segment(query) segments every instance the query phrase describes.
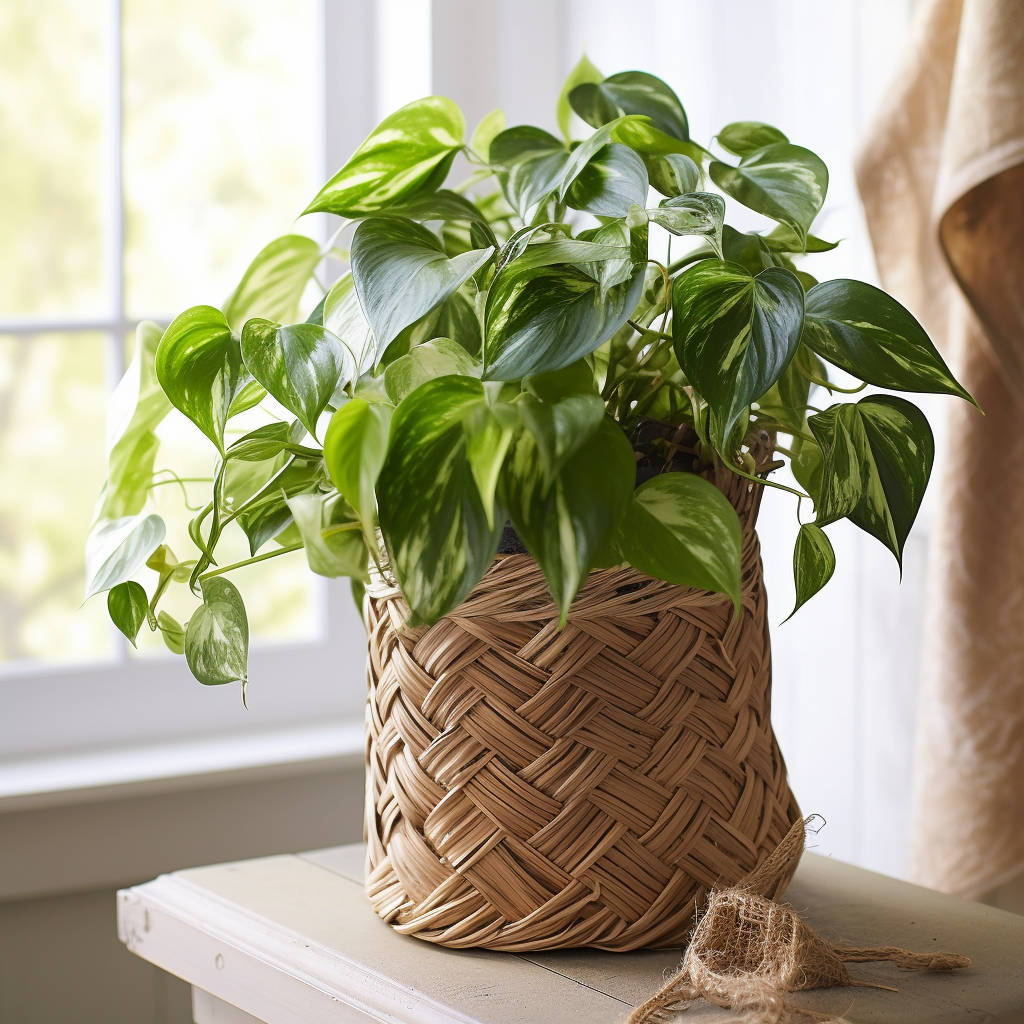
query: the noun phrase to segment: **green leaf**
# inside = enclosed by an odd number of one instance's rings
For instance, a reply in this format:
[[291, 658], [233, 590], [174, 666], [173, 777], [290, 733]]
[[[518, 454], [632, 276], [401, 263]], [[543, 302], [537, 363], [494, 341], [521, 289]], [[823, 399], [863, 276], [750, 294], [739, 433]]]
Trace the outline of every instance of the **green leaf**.
[[372, 404], [356, 397], [345, 404], [333, 415], [325, 436], [324, 457], [328, 473], [341, 494], [356, 511], [364, 527], [364, 534], [372, 544], [377, 518], [375, 486], [386, 455], [392, 411], [387, 405]]
[[584, 358], [559, 370], [538, 374], [525, 378], [522, 383], [524, 391], [544, 402], [553, 403], [573, 395], [595, 395], [597, 391], [593, 370]]
[[437, 338], [413, 348], [408, 354], [397, 359], [386, 368], [384, 376], [385, 389], [392, 402], [397, 405], [409, 394], [426, 381], [443, 376], [451, 375], [480, 376], [480, 366], [461, 346], [448, 338]]
[[820, 527], [846, 517], [887, 546], [902, 566], [902, 550], [923, 498], [934, 459], [934, 442], [930, 427], [921, 411], [904, 399], [891, 396], [872, 396], [854, 404], [837, 404], [807, 421], [824, 457], [821, 486], [816, 505], [816, 522]]
[[572, 110], [570, 104], [569, 96], [573, 89], [580, 85], [587, 83], [598, 83], [605, 77], [584, 54], [568, 75], [564, 83], [556, 105], [556, 118], [559, 129], [567, 142], [571, 140], [570, 126]]
[[469, 251], [449, 260], [440, 242], [430, 231], [411, 220], [394, 217], [379, 217], [364, 221], [356, 230], [351, 245], [352, 273], [360, 304], [373, 331], [378, 357], [398, 334], [445, 300], [493, 257], [495, 251], [490, 248]]
[[739, 121], [728, 124], [719, 132], [717, 139], [722, 148], [738, 156], [743, 157], [766, 146], [778, 143], [788, 143], [788, 138], [779, 129], [759, 121]]
[[674, 154], [688, 157], [699, 167], [708, 153], [695, 142], [682, 140], [657, 128], [648, 118], [636, 116], [626, 116], [609, 125], [612, 141], [627, 145], [641, 156], [646, 162]]
[[790, 617], [804, 604], [827, 584], [833, 575], [836, 563], [834, 551], [826, 533], [814, 524], [803, 524], [800, 528], [794, 549], [793, 566], [796, 596], [796, 602]]
[[591, 437], [565, 462], [555, 481], [549, 485], [537, 471], [538, 445], [531, 433], [523, 433], [511, 452], [503, 474], [501, 491], [514, 527], [541, 568], [560, 613], [560, 625], [564, 625], [572, 601], [609, 540], [629, 502], [635, 478], [635, 461], [631, 445], [617, 423], [604, 417]]
[[776, 265], [772, 252], [761, 234], [739, 232], [727, 224], [723, 226], [722, 241], [724, 259], [729, 262], [739, 264], [753, 274], [759, 273]]
[[624, 557], [641, 572], [672, 583], [727, 594], [739, 610], [741, 599], [741, 526], [735, 510], [721, 491], [708, 481], [692, 473], [672, 472], [657, 476], [638, 486], [617, 534], [616, 545]]
[[166, 531], [163, 519], [154, 513], [100, 521], [94, 525], [87, 539], [85, 549], [86, 599], [128, 580], [144, 565], [147, 558], [163, 541]]
[[646, 115], [659, 130], [681, 140], [689, 139], [687, 118], [681, 103], [671, 88], [655, 76], [639, 71], [627, 71], [610, 76], [600, 83], [585, 82], [570, 90], [569, 97], [570, 105], [582, 119], [594, 127], [599, 127], [623, 115]]
[[631, 205], [646, 203], [649, 186], [647, 171], [641, 158], [630, 148], [616, 143], [611, 143], [603, 147], [586, 165], [572, 183], [565, 195], [566, 202], [570, 207], [604, 217], [624, 217]]
[[347, 576], [358, 579], [367, 578], [368, 554], [360, 529], [360, 524], [347, 502], [338, 495], [298, 494], [287, 499], [287, 503], [302, 540], [309, 568], [315, 574], [327, 577]]
[[828, 185], [828, 172], [823, 162], [812, 151], [787, 143], [775, 143], [744, 156], [736, 168], [715, 160], [709, 166], [710, 177], [718, 187], [745, 206], [791, 228], [796, 234], [802, 245], [811, 224], [823, 205]]
[[514, 407], [527, 430], [532, 436], [538, 462], [538, 471], [546, 486], [553, 482], [564, 466], [598, 429], [604, 418], [604, 401], [595, 394], [571, 394], [553, 401], [541, 401], [527, 392], [517, 399]]
[[496, 136], [506, 128], [506, 116], [502, 109], [498, 108], [491, 111], [482, 118], [476, 127], [471, 137], [470, 145], [473, 151], [487, 161], [491, 144]]
[[696, 162], [688, 156], [676, 153], [671, 153], [661, 156], [650, 157], [646, 162], [651, 185], [664, 196], [673, 197], [695, 192], [700, 188], [701, 172]]
[[246, 320], [256, 316], [281, 322], [289, 322], [298, 318], [298, 309], [304, 290], [320, 260], [320, 246], [314, 239], [290, 233], [269, 243], [254, 259], [224, 307], [225, 318], [233, 331], [239, 331]]
[[516, 413], [507, 405], [500, 403], [494, 406], [483, 405], [472, 411], [465, 421], [466, 447], [466, 456], [486, 514], [488, 526], [495, 526], [496, 494], [501, 470], [518, 425]]
[[497, 245], [487, 220], [483, 214], [471, 200], [453, 191], [447, 190], [440, 190], [418, 196], [389, 208], [387, 216], [401, 216], [417, 221], [469, 222], [478, 225], [485, 231], [488, 245]]
[[185, 415], [222, 451], [224, 426], [234, 399], [252, 379], [243, 364], [239, 345], [222, 313], [211, 306], [196, 306], [182, 313], [168, 326], [157, 348], [155, 363], [157, 378], [168, 400]]
[[900, 391], [951, 394], [973, 401], [968, 392], [957, 382], [921, 325], [901, 304], [880, 289], [858, 281], [839, 279], [816, 284], [807, 294], [803, 342], [824, 358], [869, 384]]
[[172, 407], [156, 377], [155, 356], [162, 332], [153, 322], [142, 322], [137, 329], [135, 352], [126, 373], [113, 392], [107, 409], [107, 478], [95, 510], [95, 520], [114, 519], [136, 514], [142, 510], [148, 497], [159, 440], [155, 431]]
[[323, 327], [306, 323], [284, 326], [268, 320], [251, 319], [243, 327], [241, 343], [242, 354], [247, 368], [273, 398], [299, 419], [311, 435], [316, 435], [317, 421], [339, 387], [351, 382], [356, 378], [356, 358], [339, 339]]
[[189, 668], [195, 678], [204, 685], [218, 685], [236, 681], [247, 682], [247, 662], [249, 635], [247, 618], [242, 598], [235, 586], [223, 577], [217, 576], [202, 580], [203, 602], [190, 618], [185, 631], [184, 651]]
[[372, 331], [359, 303], [352, 274], [346, 271], [331, 288], [324, 300], [321, 321], [322, 327], [341, 340], [356, 357], [359, 375], [370, 369], [377, 360], [377, 353]]
[[[560, 264], [595, 265], [608, 261], [617, 262], [630, 257], [628, 239], [622, 224], [612, 224], [596, 231], [592, 240], [580, 239], [559, 239], [529, 243], [521, 248], [516, 246], [509, 251], [509, 258], [502, 263], [499, 269], [509, 268], [516, 273]], [[604, 239], [614, 239], [610, 243]]]
[[486, 402], [483, 384], [473, 378], [447, 376], [425, 383], [405, 399], [394, 414], [387, 456], [377, 484], [380, 523], [392, 568], [417, 622], [432, 622], [454, 609], [471, 591], [493, 560], [501, 530], [500, 516], [490, 523], [467, 455], [466, 420]]
[[146, 621], [148, 609], [148, 599], [144, 588], [137, 582], [129, 580], [121, 583], [109, 590], [107, 600], [108, 612], [113, 623], [126, 638], [135, 646], [137, 637], [142, 625]]
[[489, 162], [495, 169], [503, 190], [510, 203], [524, 220], [537, 204], [551, 195], [557, 189], [569, 157], [569, 151], [561, 141], [542, 129], [530, 126], [516, 126], [500, 133], [492, 141], [489, 153]]
[[805, 438], [800, 440], [800, 447], [791, 462], [791, 469], [796, 480], [811, 496], [817, 504], [822, 487], [823, 458], [820, 446], [815, 442]]
[[623, 325], [638, 303], [643, 287], [643, 268], [636, 269], [627, 281], [604, 290], [591, 276], [570, 265], [555, 265], [520, 271], [512, 263], [495, 276], [488, 294], [485, 313], [485, 379], [508, 380], [565, 367], [596, 349]]
[[166, 646], [173, 654], [182, 655], [185, 649], [185, 630], [175, 618], [165, 611], [161, 610], [157, 616], [157, 624]]
[[349, 217], [358, 217], [384, 210], [390, 205], [420, 192], [433, 190], [443, 182], [456, 152], [462, 147], [465, 124], [461, 111], [451, 100], [436, 95], [409, 103], [382, 121], [359, 147], [351, 159], [325, 185], [303, 213], [322, 211]]
[[725, 204], [721, 197], [712, 193], [697, 192], [666, 199], [659, 206], [646, 211], [650, 220], [676, 235], [693, 235], [704, 236], [719, 255], [722, 251], [722, 235], [725, 212]]
[[254, 554], [267, 542], [280, 536], [292, 523], [291, 513], [285, 500], [293, 495], [317, 490], [323, 481], [320, 459], [289, 459], [285, 461], [275, 460], [266, 464], [250, 463], [248, 472], [243, 476], [237, 472], [238, 464], [228, 462], [229, 473], [224, 488], [227, 508], [235, 508], [258, 490], [265, 489], [263, 494], [237, 516], [237, 523], [249, 540], [250, 554]]
[[768, 390], [781, 375], [798, 347], [803, 316], [803, 291], [793, 273], [775, 267], [753, 276], [740, 265], [709, 260], [699, 263], [676, 278], [672, 292], [674, 348], [682, 370], [711, 408], [716, 445], [725, 453], [732, 432], [745, 409]]
[[259, 405], [267, 395], [266, 389], [255, 380], [251, 380], [237, 393], [228, 409], [228, 420]]
[[762, 236], [764, 244], [770, 249], [777, 252], [800, 254], [805, 253], [821, 253], [831, 251], [838, 247], [839, 242], [829, 242], [811, 234], [802, 239], [790, 228], [784, 225], [777, 225], [768, 235]]

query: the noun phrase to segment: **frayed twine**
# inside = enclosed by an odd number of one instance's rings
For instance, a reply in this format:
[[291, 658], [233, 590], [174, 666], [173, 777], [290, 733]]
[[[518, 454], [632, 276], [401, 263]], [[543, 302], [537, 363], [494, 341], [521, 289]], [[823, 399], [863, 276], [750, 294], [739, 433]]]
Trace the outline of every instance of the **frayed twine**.
[[948, 971], [969, 966], [969, 958], [954, 953], [917, 953], [897, 947], [848, 947], [835, 945], [817, 934], [790, 908], [765, 897], [798, 862], [805, 845], [805, 835], [821, 817], [814, 815], [795, 823], [774, 852], [736, 887], [711, 892], [676, 975], [655, 995], [633, 1011], [626, 1024], [666, 1024], [698, 998], [738, 1013], [737, 1024], [779, 1024], [807, 1020], [831, 1024], [848, 1024], [840, 1018], [790, 1004], [785, 999], [785, 993], [837, 986], [862, 986], [897, 991], [890, 987], [851, 979], [844, 963], [889, 961], [906, 970]]

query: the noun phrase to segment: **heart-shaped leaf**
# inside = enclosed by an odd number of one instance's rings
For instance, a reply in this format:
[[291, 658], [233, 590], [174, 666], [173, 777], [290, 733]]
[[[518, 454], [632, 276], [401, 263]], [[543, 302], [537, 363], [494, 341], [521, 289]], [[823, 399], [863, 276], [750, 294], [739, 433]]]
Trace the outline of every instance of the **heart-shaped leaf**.
[[675, 353], [685, 375], [711, 407], [715, 442], [724, 453], [730, 446], [730, 435], [744, 410], [771, 387], [783, 372], [799, 344], [803, 315], [803, 291], [794, 274], [779, 268], [766, 269], [755, 277], [738, 265], [706, 259], [676, 278], [673, 289], [673, 328]]
[[202, 580], [203, 602], [190, 618], [185, 631], [184, 650], [188, 666], [194, 677], [203, 685], [217, 685], [240, 681], [244, 685], [247, 681], [247, 662], [249, 635], [248, 623], [243, 601], [236, 587], [223, 577], [217, 576]]
[[432, 622], [454, 609], [477, 583], [494, 558], [501, 530], [500, 516], [489, 521], [467, 455], [465, 421], [486, 402], [483, 384], [471, 378], [447, 376], [428, 382], [411, 394], [394, 413], [387, 456], [377, 484], [379, 517], [392, 568], [417, 622]]
[[700, 188], [701, 172], [696, 162], [687, 155], [672, 153], [661, 156], [650, 157], [646, 162], [651, 185], [664, 196], [673, 197], [695, 192]]
[[616, 537], [616, 547], [631, 564], [643, 573], [680, 585], [728, 594], [738, 610], [741, 598], [741, 527], [735, 510], [723, 493], [711, 483], [692, 473], [672, 472], [658, 475], [637, 487]]
[[650, 220], [676, 235], [692, 235], [705, 236], [716, 253], [722, 254], [722, 235], [725, 212], [725, 204], [721, 197], [712, 193], [697, 192], [667, 199], [658, 207], [646, 210]]
[[[249, 462], [263, 461], [274, 458], [284, 452], [299, 447], [297, 435], [304, 436], [305, 431], [298, 422], [289, 423], [281, 421], [274, 421], [257, 428], [240, 438], [229, 446], [226, 453], [227, 459]], [[316, 454], [314, 449], [302, 449], [312, 455]]]
[[324, 186], [304, 212], [324, 211], [347, 217], [358, 217], [384, 210], [390, 205], [422, 191], [430, 191], [440, 186], [450, 167], [455, 154], [462, 146], [465, 124], [461, 111], [451, 100], [437, 95], [411, 102], [383, 120], [360, 146], [350, 160]]
[[902, 566], [902, 550], [923, 498], [934, 459], [934, 440], [925, 416], [907, 400], [893, 396], [872, 396], [854, 404], [837, 404], [809, 418], [808, 423], [823, 452], [822, 480], [816, 503], [816, 521], [820, 527], [846, 517], [887, 546]]
[[569, 157], [569, 151], [561, 141], [542, 129], [530, 126], [518, 126], [499, 133], [490, 145], [489, 162], [496, 171], [503, 190], [510, 203], [524, 219], [538, 203], [550, 196], [558, 186]]
[[587, 211], [597, 216], [623, 218], [632, 205], [646, 203], [649, 186], [647, 171], [642, 159], [628, 147], [615, 143], [610, 143], [602, 148], [582, 170], [566, 193], [566, 202], [571, 208]]
[[125, 375], [115, 388], [108, 405], [107, 452], [107, 477], [96, 508], [95, 520], [114, 519], [132, 515], [141, 511], [148, 497], [159, 440], [155, 431], [172, 407], [156, 378], [155, 357], [162, 331], [155, 323], [142, 322], [137, 329], [135, 351]]
[[377, 516], [375, 488], [380, 471], [386, 456], [392, 411], [388, 406], [371, 403], [356, 397], [334, 412], [326, 433], [324, 443], [324, 458], [328, 472], [337, 489], [358, 514], [368, 542], [375, 545], [374, 538]]
[[129, 580], [116, 585], [108, 593], [107, 602], [108, 612], [113, 623], [126, 638], [135, 646], [137, 637], [142, 625], [146, 621], [148, 610], [148, 599], [144, 588], [136, 581]]
[[185, 311], [171, 322], [159, 343], [155, 360], [156, 375], [167, 398], [199, 428], [222, 452], [224, 426], [234, 399], [251, 380], [242, 360], [239, 344], [222, 313], [211, 306], [197, 306]]
[[495, 251], [491, 248], [468, 251], [449, 260], [440, 241], [430, 231], [413, 221], [396, 217], [378, 217], [363, 221], [354, 234], [351, 246], [352, 274], [360, 304], [373, 331], [378, 356], [405, 327], [414, 323], [445, 300], [491, 259]]
[[386, 368], [384, 376], [385, 389], [392, 402], [397, 405], [409, 394], [426, 381], [449, 375], [479, 376], [480, 366], [464, 349], [449, 338], [437, 338], [413, 348], [409, 353], [397, 359]]
[[802, 243], [812, 222], [823, 205], [828, 185], [828, 172], [823, 162], [812, 152], [802, 147], [780, 142], [756, 150], [743, 157], [736, 168], [715, 160], [710, 164], [709, 174], [716, 185], [745, 206], [791, 228]]
[[290, 233], [269, 243], [254, 259], [224, 307], [225, 318], [233, 331], [239, 331], [246, 320], [256, 316], [281, 322], [290, 322], [297, 319], [299, 304], [306, 286], [310, 280], [321, 256], [319, 244], [307, 237]]
[[624, 324], [638, 303], [643, 287], [643, 268], [636, 269], [627, 281], [602, 291], [601, 285], [586, 273], [571, 265], [556, 265], [521, 271], [513, 264], [496, 274], [489, 291], [485, 314], [485, 379], [512, 380], [528, 375], [562, 368], [595, 350]]
[[794, 549], [793, 562], [796, 602], [790, 617], [804, 604], [827, 584], [834, 573], [836, 562], [833, 548], [826, 534], [815, 524], [801, 524]]
[[758, 121], [739, 121], [728, 124], [719, 132], [717, 139], [722, 148], [738, 156], [742, 157], [769, 145], [789, 142], [787, 136], [775, 127]]
[[368, 567], [368, 554], [360, 529], [360, 524], [351, 507], [339, 495], [297, 494], [286, 500], [303, 543], [309, 568], [315, 574], [327, 577], [349, 576], [358, 579], [365, 579]]
[[573, 89], [582, 84], [600, 82], [605, 77], [584, 54], [570, 72], [564, 83], [556, 105], [556, 118], [559, 129], [567, 142], [571, 140], [570, 126], [572, 111], [569, 96]]
[[900, 391], [951, 394], [973, 401], [968, 393], [955, 379], [921, 325], [900, 303], [881, 290], [863, 282], [840, 279], [817, 284], [807, 294], [803, 342], [824, 358], [869, 384]]
[[626, 71], [611, 76], [599, 83], [583, 82], [569, 92], [569, 102], [579, 116], [595, 128], [603, 125], [622, 115], [642, 115], [648, 117], [658, 129], [681, 140], [689, 139], [687, 118], [681, 103], [672, 89], [660, 79], [650, 74], [638, 71]]
[[129, 579], [143, 566], [151, 553], [163, 542], [166, 531], [163, 519], [154, 513], [100, 521], [91, 529], [85, 548], [86, 599], [98, 593], [108, 590]]
[[305, 323], [286, 326], [262, 319], [253, 319], [246, 322], [242, 333], [241, 348], [246, 367], [274, 399], [299, 419], [309, 432], [315, 436], [318, 418], [330, 402], [337, 389], [356, 378], [356, 359], [344, 343], [325, 328]]
[[549, 485], [537, 471], [538, 447], [532, 434], [524, 431], [511, 452], [502, 476], [501, 491], [515, 529], [543, 571], [553, 598], [561, 611], [560, 624], [565, 624], [572, 601], [607, 543], [630, 499], [635, 478], [635, 461], [630, 444], [619, 425], [605, 417], [594, 432], [563, 465], [556, 479]]

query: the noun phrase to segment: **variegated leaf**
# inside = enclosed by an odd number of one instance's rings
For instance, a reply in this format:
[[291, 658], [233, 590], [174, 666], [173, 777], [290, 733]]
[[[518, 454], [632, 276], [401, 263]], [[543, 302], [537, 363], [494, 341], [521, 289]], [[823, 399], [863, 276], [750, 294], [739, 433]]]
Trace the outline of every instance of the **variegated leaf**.
[[442, 184], [456, 152], [462, 147], [465, 124], [461, 111], [450, 99], [432, 95], [408, 104], [386, 118], [373, 131], [336, 175], [327, 182], [304, 212], [324, 211], [347, 217], [358, 217], [384, 210], [390, 205], [417, 193], [434, 189]]
[[786, 368], [798, 345], [803, 316], [803, 291], [796, 277], [788, 271], [776, 268], [763, 271], [755, 277], [738, 265], [707, 259], [677, 277], [673, 289], [673, 322], [674, 348], [682, 370], [712, 410], [714, 440], [722, 452], [730, 447], [730, 435], [744, 410], [771, 387]]
[[397, 405], [409, 394], [422, 384], [437, 377], [453, 374], [468, 376], [479, 376], [481, 369], [480, 364], [469, 355], [464, 348], [449, 338], [441, 337], [418, 345], [405, 355], [397, 359], [386, 368], [384, 375], [385, 389], [391, 401]]
[[185, 630], [184, 651], [189, 668], [195, 678], [204, 685], [217, 685], [240, 681], [244, 685], [247, 681], [247, 662], [249, 635], [247, 617], [241, 595], [231, 582], [220, 576], [202, 579], [203, 602], [192, 615]]
[[301, 235], [292, 234], [281, 237], [268, 244], [254, 259], [247, 269], [241, 281], [224, 306], [224, 315], [232, 331], [239, 331], [246, 320], [256, 316], [280, 322], [290, 322], [297, 319], [299, 304], [306, 286], [320, 260], [320, 246], [312, 239]]
[[803, 342], [824, 358], [869, 384], [900, 391], [951, 394], [973, 401], [970, 395], [955, 379], [923, 328], [905, 307], [883, 291], [865, 283], [843, 278], [817, 284], [807, 294]]
[[391, 567], [417, 622], [432, 622], [454, 609], [480, 579], [495, 555], [502, 526], [501, 517], [487, 515], [468, 456], [465, 420], [486, 403], [483, 384], [472, 378], [448, 376], [425, 383], [409, 396], [394, 413], [387, 456], [377, 484], [379, 516]]
[[810, 523], [801, 525], [794, 548], [793, 565], [795, 592], [795, 605], [790, 617], [804, 604], [827, 584], [834, 573], [836, 562], [834, 551], [828, 537], [819, 526]]
[[558, 186], [569, 158], [569, 150], [562, 142], [546, 131], [530, 126], [517, 126], [499, 133], [490, 144], [489, 161], [496, 171], [504, 192], [512, 205], [525, 220], [538, 203], [550, 196]]
[[658, 475], [637, 488], [617, 535], [616, 547], [631, 564], [642, 572], [673, 583], [727, 594], [738, 609], [740, 602], [741, 558], [742, 538], [740, 524], [735, 510], [723, 493], [711, 483], [692, 473], [672, 472]]
[[903, 548], [922, 501], [934, 459], [934, 441], [928, 422], [920, 410], [904, 399], [893, 396], [872, 396], [854, 404], [837, 404], [809, 418], [808, 424], [823, 453], [822, 479], [816, 503], [816, 522], [821, 527], [845, 517], [889, 547], [901, 565]]
[[493, 248], [472, 250], [449, 259], [440, 241], [429, 230], [409, 219], [389, 216], [367, 219], [356, 229], [351, 246], [352, 274], [360, 304], [373, 331], [378, 360], [393, 339], [404, 329], [441, 304], [495, 255]]
[[828, 170], [819, 157], [807, 149], [780, 141], [745, 155], [736, 168], [715, 160], [709, 166], [710, 177], [718, 187], [744, 205], [789, 227], [795, 232], [802, 245], [810, 225], [823, 205], [828, 185]]
[[627, 71], [612, 75], [600, 83], [584, 82], [569, 91], [569, 102], [578, 115], [594, 127], [599, 127], [622, 115], [642, 115], [648, 117], [658, 129], [681, 140], [689, 139], [687, 116], [680, 101], [671, 88], [656, 76], [641, 71]]
[[589, 212], [597, 216], [623, 218], [631, 206], [646, 203], [649, 187], [647, 171], [642, 159], [631, 148], [615, 143], [610, 143], [597, 152], [572, 183], [565, 196], [567, 204], [572, 208]]
[[166, 531], [163, 519], [154, 513], [100, 521], [90, 530], [85, 549], [86, 599], [98, 593], [108, 590], [129, 579], [143, 566], [150, 555], [163, 541]]

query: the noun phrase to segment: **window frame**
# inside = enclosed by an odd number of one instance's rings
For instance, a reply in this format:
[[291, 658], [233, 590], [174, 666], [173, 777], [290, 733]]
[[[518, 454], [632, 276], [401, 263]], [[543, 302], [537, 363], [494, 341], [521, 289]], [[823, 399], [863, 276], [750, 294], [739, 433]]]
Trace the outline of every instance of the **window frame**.
[[[313, 578], [316, 622], [310, 640], [252, 644], [247, 710], [243, 709], [238, 687], [202, 687], [192, 679], [181, 658], [164, 652], [131, 659], [125, 639], [111, 626], [114, 640], [110, 657], [86, 662], [13, 662], [0, 666], [4, 710], [0, 718], [0, 760], [13, 763], [83, 751], [103, 751], [146, 743], [170, 743], [204, 736], [252, 734], [361, 719], [364, 702], [365, 633], [346, 581]], [[372, 0], [317, 0], [321, 42], [317, 55], [320, 87], [314, 99], [322, 127], [316, 163], [325, 179], [343, 163], [374, 124], [379, 90], [378, 12]], [[104, 31], [107, 84], [104, 114], [104, 256], [108, 304], [104, 315], [81, 317], [0, 317], [0, 333], [32, 337], [57, 332], [101, 332], [105, 337], [107, 394], [125, 372], [124, 338], [141, 320], [127, 315], [124, 282], [125, 215], [122, 170], [123, 73], [122, 0], [107, 0]], [[329, 229], [324, 216], [317, 216], [304, 229], [325, 239]], [[345, 41], [345, 60], [337, 59], [337, 40]]]

